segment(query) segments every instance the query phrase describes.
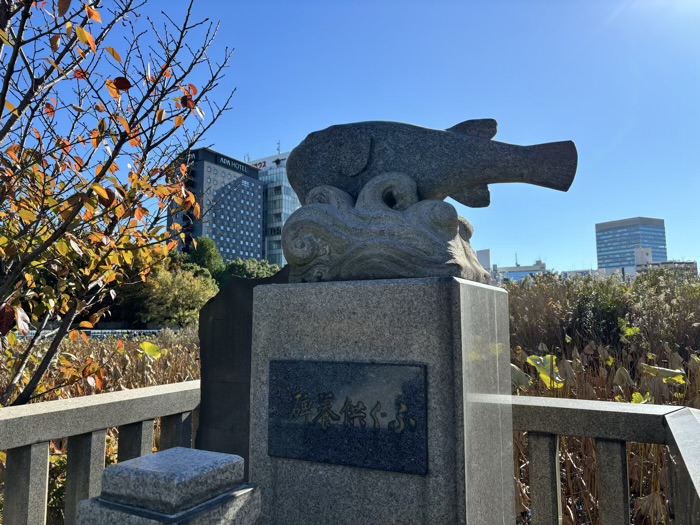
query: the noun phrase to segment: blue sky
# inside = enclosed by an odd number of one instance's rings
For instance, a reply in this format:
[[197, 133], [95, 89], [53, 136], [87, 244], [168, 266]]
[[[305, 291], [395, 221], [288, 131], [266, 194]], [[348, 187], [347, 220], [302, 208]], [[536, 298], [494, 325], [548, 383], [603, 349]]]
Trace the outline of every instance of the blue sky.
[[[230, 156], [256, 158], [274, 154], [279, 140], [283, 151], [295, 147], [308, 133], [338, 123], [368, 120], [393, 120], [442, 129], [472, 118], [492, 117], [499, 121], [497, 140], [523, 145], [571, 139], [577, 144], [580, 162], [576, 180], [568, 193], [521, 185], [492, 185], [492, 206], [477, 210], [457, 205], [458, 211], [475, 225], [474, 248], [491, 248], [493, 262], [505, 267], [513, 264], [516, 252], [521, 265], [542, 258], [550, 268], [561, 270], [596, 267], [594, 223], [636, 216], [658, 217], [666, 220], [668, 253], [671, 258], [700, 260], [700, 39], [700, 0], [585, 0], [381, 1], [238, 1], [198, 0], [198, 12], [223, 24], [213, 50], [214, 56], [225, 46], [237, 48], [227, 80], [237, 90], [233, 111], [222, 118], [208, 136], [207, 144]], [[171, 14], [184, 0], [151, 0], [149, 10], [166, 6]]]

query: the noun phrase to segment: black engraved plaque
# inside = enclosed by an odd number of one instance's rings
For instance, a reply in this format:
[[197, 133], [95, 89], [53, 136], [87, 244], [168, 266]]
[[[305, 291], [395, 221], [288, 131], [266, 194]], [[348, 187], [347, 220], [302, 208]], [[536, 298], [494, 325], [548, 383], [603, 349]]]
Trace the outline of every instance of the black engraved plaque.
[[269, 390], [268, 454], [272, 456], [423, 475], [428, 474], [426, 365], [286, 360], [277, 360], [270, 363]]

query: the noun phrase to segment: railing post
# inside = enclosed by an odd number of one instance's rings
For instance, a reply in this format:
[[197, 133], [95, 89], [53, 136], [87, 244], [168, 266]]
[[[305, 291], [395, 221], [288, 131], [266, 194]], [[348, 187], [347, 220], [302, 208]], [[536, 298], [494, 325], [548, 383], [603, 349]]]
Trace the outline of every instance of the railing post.
[[118, 447], [118, 462], [120, 462], [150, 454], [152, 453], [154, 441], [154, 420], [150, 419], [141, 422], [125, 425], [118, 427], [119, 434]]
[[65, 525], [74, 525], [76, 516], [78, 504], [82, 500], [98, 496], [101, 488], [101, 479], [105, 464], [105, 449], [106, 431], [104, 430], [69, 437], [68, 449], [65, 502]]
[[192, 412], [187, 412], [161, 417], [160, 423], [160, 445], [159, 450], [165, 450], [169, 448], [178, 447], [192, 448]]
[[628, 525], [630, 521], [630, 512], [629, 489], [627, 453], [626, 442], [601, 439], [596, 439], [597, 465], [599, 477], [598, 496], [598, 501], [601, 523], [603, 525]]
[[529, 475], [530, 483], [530, 497], [532, 517], [532, 525], [553, 525], [562, 524], [561, 495], [559, 464], [559, 440], [558, 435], [533, 432], [528, 432]]
[[49, 442], [45, 442], [7, 450], [5, 481], [5, 490], [3, 514], [3, 522], [12, 525], [43, 525], [46, 521], [48, 480]]

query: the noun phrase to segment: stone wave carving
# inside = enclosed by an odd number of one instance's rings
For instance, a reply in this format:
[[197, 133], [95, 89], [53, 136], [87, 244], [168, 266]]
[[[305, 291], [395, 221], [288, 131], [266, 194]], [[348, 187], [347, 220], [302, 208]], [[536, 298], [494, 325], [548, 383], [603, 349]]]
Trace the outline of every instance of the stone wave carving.
[[356, 200], [347, 192], [331, 186], [317, 186], [307, 194], [304, 206], [291, 215], [284, 227], [282, 238], [283, 251], [291, 269], [290, 282], [305, 282], [418, 277], [458, 277], [480, 282], [489, 282], [489, 275], [479, 264], [469, 241], [474, 230], [467, 220], [459, 216], [451, 204], [437, 200], [420, 200], [415, 180], [404, 173], [385, 173], [374, 178], [364, 185]]

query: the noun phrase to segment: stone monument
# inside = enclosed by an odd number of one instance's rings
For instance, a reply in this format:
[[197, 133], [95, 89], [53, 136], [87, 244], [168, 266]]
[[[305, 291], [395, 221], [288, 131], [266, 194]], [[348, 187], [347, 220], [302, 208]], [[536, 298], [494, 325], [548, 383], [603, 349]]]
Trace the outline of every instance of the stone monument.
[[334, 126], [311, 134], [291, 152], [287, 162], [288, 179], [304, 206], [290, 217], [285, 226], [282, 238], [284, 253], [291, 266], [291, 282], [304, 282], [388, 278], [452, 276], [488, 283], [488, 273], [481, 268], [469, 242], [474, 230], [466, 219], [460, 218], [453, 206], [441, 201], [448, 196], [469, 207], [484, 207], [490, 203], [489, 183], [521, 182], [566, 191], [573, 182], [577, 165], [577, 151], [572, 141], [526, 146], [519, 146], [492, 141], [498, 128], [495, 119], [465, 121], [445, 131], [391, 122], [366, 122]]
[[[290, 155], [287, 165], [289, 179], [304, 206], [292, 215], [283, 229], [283, 246], [289, 265], [289, 283], [252, 285], [251, 341], [233, 350], [250, 358], [250, 478], [262, 490], [262, 525], [373, 524], [510, 524], [514, 522], [511, 413], [509, 403], [483, 403], [491, 394], [510, 396], [509, 335], [507, 293], [488, 284], [488, 273], [480, 267], [469, 242], [474, 228], [443, 200], [447, 195], [468, 206], [487, 206], [490, 183], [523, 182], [566, 191], [573, 181], [577, 162], [576, 149], [571, 141], [524, 147], [495, 142], [496, 122], [476, 119], [443, 131], [390, 122], [370, 122], [337, 126], [309, 135]], [[240, 410], [230, 397], [231, 411]]]

